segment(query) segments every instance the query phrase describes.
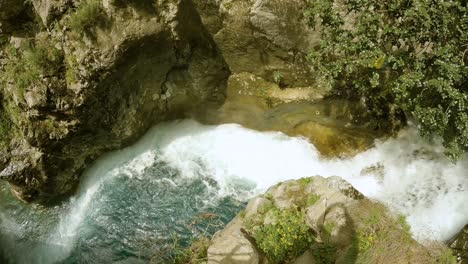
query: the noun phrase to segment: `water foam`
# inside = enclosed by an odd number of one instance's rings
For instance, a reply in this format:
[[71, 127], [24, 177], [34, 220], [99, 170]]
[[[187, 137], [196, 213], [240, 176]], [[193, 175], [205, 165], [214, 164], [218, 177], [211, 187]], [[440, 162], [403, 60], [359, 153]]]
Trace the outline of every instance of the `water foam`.
[[464, 205], [468, 200], [468, 157], [453, 165], [443, 155], [440, 143], [428, 144], [418, 137], [414, 129], [403, 131], [398, 138], [376, 143], [375, 147], [350, 159], [323, 160], [313, 145], [303, 138], [297, 137], [290, 137], [278, 132], [260, 132], [247, 129], [235, 124], [228, 124], [216, 126], [206, 126], [191, 120], [183, 120], [161, 124], [153, 128], [136, 144], [128, 148], [111, 153], [102, 158], [86, 172], [79, 193], [70, 205], [70, 210], [64, 215], [50, 241], [61, 241], [61, 245], [71, 250], [80, 226], [90, 209], [99, 210], [96, 200], [100, 189], [108, 180], [119, 175], [130, 177], [142, 177], [144, 170], [158, 161], [162, 161], [179, 171], [182, 176], [187, 178], [204, 177], [215, 180], [219, 184], [218, 197], [229, 195], [246, 200], [280, 181], [314, 175], [329, 176], [335, 175], [342, 176], [367, 196], [383, 202], [399, 213], [406, 215], [414, 236], [421, 240], [429, 239], [446, 240], [468, 222], [468, 209]]
[[290, 137], [278, 132], [260, 132], [247, 129], [235, 124], [229, 124], [217, 126], [204, 126], [190, 120], [186, 120], [162, 125], [152, 131], [162, 144], [158, 144], [163, 159], [172, 166], [182, 171], [185, 176], [190, 177], [200, 170], [208, 170], [220, 184], [225, 194], [231, 194], [236, 191], [231, 188], [233, 179], [238, 179], [255, 184], [257, 192], [263, 191], [270, 186], [280, 181], [315, 175], [328, 176], [337, 175], [346, 179], [365, 195], [383, 202], [396, 211], [406, 216], [415, 237], [421, 240], [427, 239], [446, 240], [452, 236], [468, 222], [468, 209], [465, 205], [468, 200], [468, 158], [464, 157], [455, 166], [445, 158], [440, 142], [427, 143], [418, 136], [414, 128], [402, 131], [398, 137], [384, 142], [377, 142], [375, 147], [350, 159], [322, 160], [315, 147], [305, 139], [297, 137]]

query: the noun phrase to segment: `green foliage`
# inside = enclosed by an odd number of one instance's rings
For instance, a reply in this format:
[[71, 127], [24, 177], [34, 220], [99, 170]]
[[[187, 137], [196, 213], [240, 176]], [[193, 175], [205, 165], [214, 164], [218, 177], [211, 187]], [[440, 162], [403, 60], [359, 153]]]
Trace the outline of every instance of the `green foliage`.
[[0, 47], [2, 47], [7, 44], [9, 40], [8, 36], [0, 34]]
[[176, 264], [186, 264], [188, 263], [193, 264], [197, 264], [206, 263], [207, 257], [207, 251], [210, 244], [210, 239], [204, 236], [203, 236], [196, 239], [192, 240], [189, 247], [174, 247], [174, 256], [171, 263]]
[[307, 200], [306, 205], [309, 206], [313, 205], [321, 198], [320, 195], [314, 194], [310, 194], [307, 198]]
[[410, 225], [407, 223], [406, 218], [404, 215], [399, 215], [398, 217], [398, 221], [400, 225], [405, 232], [409, 234], [410, 233], [410, 229], [411, 229]]
[[437, 261], [437, 263], [444, 264], [454, 264], [458, 263], [457, 258], [457, 257], [453, 255], [453, 252], [449, 249], [445, 249], [438, 258]]
[[5, 73], [1, 78], [3, 83], [13, 82], [19, 93], [18, 96], [23, 96], [27, 88], [34, 84], [38, 84], [41, 76], [53, 75], [60, 69], [63, 59], [63, 52], [57, 49], [48, 41], [44, 40], [45, 41], [39, 41], [33, 44], [28, 44], [18, 49], [13, 46], [10, 46], [5, 49], [8, 59], [8, 63], [5, 67]]
[[323, 225], [323, 229], [328, 236], [330, 236], [333, 230], [336, 226], [336, 223], [334, 222], [328, 222]]
[[337, 250], [335, 246], [329, 243], [323, 243], [319, 244], [315, 244], [317, 245], [312, 249], [312, 253], [314, 257], [315, 261], [315, 263], [320, 264], [331, 264], [335, 263], [336, 256], [336, 252]]
[[273, 74], [273, 79], [275, 83], [279, 86], [282, 86], [283, 84], [283, 80], [284, 78], [280, 71], [274, 71]]
[[103, 9], [101, 1], [97, 0], [85, 0], [81, 1], [78, 7], [75, 12], [70, 15], [69, 25], [72, 30], [80, 34], [84, 33], [88, 33], [90, 29], [94, 27], [99, 21], [103, 14]]
[[302, 177], [304, 178], [299, 178], [301, 179], [297, 180], [300, 186], [304, 188], [308, 186], [311, 182], [312, 184], [313, 178], [311, 177]]
[[[440, 136], [443, 140], [447, 156], [455, 161], [463, 152], [468, 151], [468, 70], [467, 66], [468, 36], [468, 20], [466, 15], [467, 7], [460, 1], [442, 1], [413, 0], [407, 1], [345, 0], [343, 4], [333, 4], [334, 0], [315, 0], [310, 2], [306, 15], [309, 20], [310, 26], [319, 28], [321, 32], [320, 45], [310, 53], [309, 59], [313, 66], [327, 81], [332, 87], [335, 95], [357, 99], [365, 105], [376, 120], [380, 120], [377, 128], [392, 130], [397, 128], [408, 118], [416, 118], [420, 133], [424, 136]], [[351, 14], [347, 19], [344, 14]]]
[[0, 147], [4, 146], [3, 145], [8, 143], [9, 137], [11, 133], [12, 126], [12, 122], [10, 119], [8, 114], [5, 110], [1, 104], [0, 105]]
[[273, 207], [268, 213], [272, 220], [270, 224], [264, 224], [262, 220], [260, 223], [247, 225], [247, 229], [256, 241], [258, 246], [265, 254], [269, 264], [290, 262], [307, 250], [315, 240], [308, 226], [306, 225], [304, 215], [300, 210], [294, 209], [289, 209], [281, 210]]

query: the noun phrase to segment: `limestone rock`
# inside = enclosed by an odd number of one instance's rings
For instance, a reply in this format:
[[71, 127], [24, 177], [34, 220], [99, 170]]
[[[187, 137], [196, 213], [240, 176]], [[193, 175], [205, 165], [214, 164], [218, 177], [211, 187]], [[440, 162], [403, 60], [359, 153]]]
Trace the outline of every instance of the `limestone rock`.
[[216, 234], [213, 239], [211, 245], [208, 249], [208, 264], [259, 264], [259, 255], [250, 241], [245, 236], [241, 230], [243, 223], [241, 218], [237, 217], [222, 231]]
[[308, 250], [294, 261], [293, 264], [313, 264], [317, 263], [315, 259], [312, 251], [310, 250]]
[[255, 197], [249, 201], [245, 210], [245, 216], [246, 218], [254, 216], [255, 214], [264, 213], [265, 213], [265, 210], [273, 205], [273, 203], [269, 200], [265, 198], [261, 197]]

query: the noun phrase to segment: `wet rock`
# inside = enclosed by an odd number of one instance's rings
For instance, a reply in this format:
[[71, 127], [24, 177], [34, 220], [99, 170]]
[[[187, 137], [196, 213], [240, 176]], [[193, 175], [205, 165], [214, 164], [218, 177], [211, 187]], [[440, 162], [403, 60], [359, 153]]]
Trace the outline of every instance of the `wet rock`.
[[467, 264], [468, 262], [468, 225], [466, 225], [449, 243], [450, 248], [452, 249], [457, 257], [457, 258], [461, 264]]

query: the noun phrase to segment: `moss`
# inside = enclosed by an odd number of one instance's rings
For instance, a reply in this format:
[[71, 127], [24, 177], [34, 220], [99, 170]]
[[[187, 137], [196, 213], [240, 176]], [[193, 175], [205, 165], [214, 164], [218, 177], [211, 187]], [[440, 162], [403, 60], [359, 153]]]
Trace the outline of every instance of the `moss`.
[[194, 240], [190, 243], [190, 246], [176, 251], [175, 256], [172, 263], [177, 264], [188, 264], [186, 263], [194, 264], [198, 264], [205, 263], [207, 259], [207, 254], [208, 248], [210, 244], [210, 240], [206, 237], [202, 236]]
[[258, 213], [263, 214], [265, 214], [273, 208], [274, 208], [274, 207], [273, 203], [264, 203], [260, 205], [258, 209]]
[[406, 218], [404, 215], [399, 215], [397, 219], [399, 224], [400, 224], [401, 228], [407, 233], [409, 234], [410, 233], [410, 229], [411, 229], [410, 225], [407, 223]]
[[7, 143], [8, 145], [9, 138], [10, 140], [12, 126], [12, 122], [8, 114], [1, 104], [0, 106], [0, 147], [2, 147], [3, 148]]
[[328, 236], [330, 236], [333, 230], [336, 226], [336, 223], [334, 222], [328, 222], [323, 225], [323, 229], [327, 235]]
[[1, 78], [3, 83], [8, 83], [12, 81], [16, 89], [16, 95], [20, 98], [24, 98], [24, 94], [29, 87], [34, 84], [40, 84], [40, 79], [41, 75], [55, 75], [59, 71], [63, 61], [63, 52], [55, 48], [51, 42], [47, 40], [27, 44], [18, 49], [11, 45], [5, 49], [8, 61], [7, 65], [5, 67], [5, 73]]
[[243, 219], [243, 217], [244, 219], [246, 215], [246, 211], [245, 210], [241, 210], [239, 213], [239, 217]]
[[265, 193], [263, 197], [266, 199], [271, 200], [273, 200], [273, 198], [272, 194], [268, 192], [269, 193]]
[[437, 261], [437, 263], [444, 264], [454, 264], [458, 263], [457, 258], [457, 257], [453, 255], [453, 252], [449, 249], [445, 249], [438, 258]]
[[71, 85], [71, 84], [76, 82], [78, 78], [77, 79], [78, 73], [78, 63], [75, 57], [71, 54], [69, 54], [66, 58], [66, 67], [65, 78], [67, 85]]
[[301, 178], [298, 180], [297, 181], [301, 187], [305, 188], [306, 187], [311, 183], [313, 182], [313, 178], [311, 177], [303, 177], [305, 178]]
[[335, 263], [336, 255], [336, 250], [337, 250], [335, 246], [329, 243], [317, 243], [312, 249], [312, 253], [314, 257], [315, 261], [316, 264], [330, 264]]
[[311, 206], [315, 204], [320, 198], [320, 195], [314, 194], [310, 194], [307, 199], [307, 206]]
[[69, 25], [72, 31], [76, 32], [80, 34], [89, 33], [90, 29], [94, 27], [97, 21], [101, 19], [104, 13], [101, 1], [95, 0], [86, 0], [81, 2], [77, 9], [70, 15]]

